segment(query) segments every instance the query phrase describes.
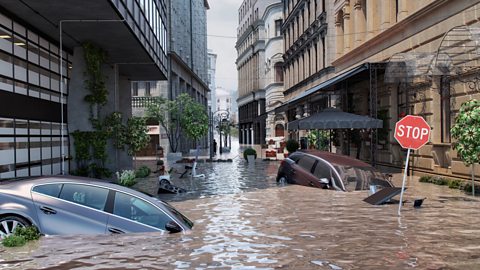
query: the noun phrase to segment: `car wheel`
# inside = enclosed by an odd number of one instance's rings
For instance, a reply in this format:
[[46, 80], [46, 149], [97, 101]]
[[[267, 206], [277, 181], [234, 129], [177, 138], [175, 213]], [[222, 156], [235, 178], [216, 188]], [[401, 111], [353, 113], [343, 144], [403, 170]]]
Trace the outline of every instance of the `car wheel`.
[[279, 184], [283, 184], [283, 185], [288, 183], [288, 181], [286, 177], [284, 176], [280, 176], [282, 177], [279, 177], [277, 181]]
[[29, 225], [29, 222], [22, 218], [15, 216], [8, 216], [0, 218], [0, 239], [4, 239], [6, 237], [10, 235], [14, 232], [16, 228], [21, 227], [25, 227]]

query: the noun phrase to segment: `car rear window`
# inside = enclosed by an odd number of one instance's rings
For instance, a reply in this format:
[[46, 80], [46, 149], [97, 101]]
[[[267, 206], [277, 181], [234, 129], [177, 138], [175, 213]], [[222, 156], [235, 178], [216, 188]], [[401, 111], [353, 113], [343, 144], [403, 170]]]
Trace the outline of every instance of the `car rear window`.
[[89, 207], [99, 210], [104, 210], [109, 190], [105, 188], [102, 188], [94, 186], [78, 184], [66, 184], [65, 183], [60, 195], [60, 198], [71, 202]]

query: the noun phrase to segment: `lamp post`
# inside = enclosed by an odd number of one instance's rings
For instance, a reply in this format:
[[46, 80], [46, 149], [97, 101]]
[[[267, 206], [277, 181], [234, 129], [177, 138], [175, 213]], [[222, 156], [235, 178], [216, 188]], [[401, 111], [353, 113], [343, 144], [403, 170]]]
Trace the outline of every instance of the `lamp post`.
[[211, 142], [210, 155], [210, 159], [213, 159], [213, 155], [214, 151], [213, 146], [213, 138], [214, 138], [213, 134], [214, 128], [218, 127], [219, 131], [219, 153], [221, 154], [223, 153], [222, 148], [222, 121], [225, 121], [223, 120], [229, 121], [230, 116], [230, 112], [225, 110], [218, 110], [210, 113], [210, 137], [212, 144]]

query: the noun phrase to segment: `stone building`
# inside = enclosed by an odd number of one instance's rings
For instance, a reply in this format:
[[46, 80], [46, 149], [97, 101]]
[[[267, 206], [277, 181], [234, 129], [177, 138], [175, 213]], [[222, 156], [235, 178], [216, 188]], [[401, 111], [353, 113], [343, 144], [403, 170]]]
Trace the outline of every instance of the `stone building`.
[[[480, 97], [478, 89], [478, 58], [474, 52], [478, 51], [479, 16], [477, 11], [480, 7], [479, 1], [460, 1], [426, 0], [421, 1], [395, 0], [378, 1], [374, 0], [340, 0], [334, 2], [330, 12], [326, 14], [328, 25], [326, 38], [334, 43], [325, 47], [332, 62], [327, 61], [333, 74], [321, 83], [307, 88], [290, 99], [290, 107], [312, 109], [313, 101], [321, 97], [327, 97], [324, 107], [333, 106], [352, 113], [370, 116], [384, 120], [384, 128], [377, 130], [360, 130], [358, 136], [346, 131], [337, 136], [341, 146], [338, 151], [370, 161], [375, 164], [400, 168], [403, 163], [406, 151], [400, 148], [393, 136], [393, 132], [396, 122], [406, 114], [422, 115], [432, 127], [430, 142], [424, 147], [414, 153], [411, 159], [414, 170], [419, 173], [451, 175], [468, 177], [470, 169], [464, 166], [452, 148], [452, 140], [450, 130], [460, 106], [466, 100]], [[292, 1], [295, 10], [310, 1]], [[294, 43], [304, 40], [294, 38]], [[299, 79], [305, 78], [300, 72]], [[286, 77], [290, 74], [287, 68]], [[480, 168], [476, 173], [480, 175]]]
[[[86, 64], [82, 44], [87, 41], [94, 43], [108, 54], [107, 64], [102, 66], [101, 70], [106, 77], [107, 101], [100, 111], [100, 115], [107, 115], [115, 111], [121, 111], [125, 117], [131, 116], [131, 80], [166, 80], [167, 73], [166, 46], [167, 26], [166, 5], [165, 0], [129, 1], [125, 0], [109, 1], [85, 0], [80, 4], [73, 0], [51, 1], [46, 5], [44, 1], [24, 0], [22, 1], [1, 1], [0, 6], [0, 179], [7, 178], [68, 173], [76, 169], [75, 150], [73, 139], [70, 135], [74, 130], [91, 131], [90, 106], [84, 99], [90, 92], [85, 85]], [[132, 166], [132, 159], [125, 152], [110, 145], [107, 151], [108, 158], [104, 166], [112, 171]]]
[[215, 94], [216, 84], [216, 66], [217, 54], [213, 53], [213, 51], [209, 49], [208, 52], [208, 84], [210, 91], [210, 96], [208, 100], [210, 108], [211, 111], [214, 112], [216, 107], [216, 98]]
[[238, 95], [239, 139], [241, 144], [261, 144], [265, 143], [266, 131], [266, 107], [267, 89], [268, 94], [271, 99], [271, 106], [275, 106], [280, 100], [282, 96], [279, 92], [279, 83], [275, 79], [282, 80], [281, 76], [275, 77], [275, 71], [280, 69], [282, 60], [279, 55], [282, 52], [280, 38], [280, 28], [283, 16], [280, 11], [281, 7], [281, 1], [275, 0], [245, 0], [239, 8], [239, 25], [237, 33], [237, 40], [236, 47], [238, 55], [236, 63], [238, 72]]

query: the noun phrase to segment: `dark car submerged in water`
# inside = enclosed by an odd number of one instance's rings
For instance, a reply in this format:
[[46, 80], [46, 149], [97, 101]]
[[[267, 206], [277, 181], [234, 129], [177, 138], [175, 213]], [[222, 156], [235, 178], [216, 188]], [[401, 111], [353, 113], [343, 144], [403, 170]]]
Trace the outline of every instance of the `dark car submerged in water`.
[[37, 227], [42, 234], [49, 235], [82, 234], [110, 234], [144, 232], [166, 232], [175, 233], [191, 229], [194, 223], [167, 203], [131, 189], [111, 183], [102, 182], [87, 178], [63, 176], [49, 176], [0, 184], [0, 239], [8, 236], [18, 227], [23, 227], [31, 225]]
[[333, 153], [313, 150], [314, 151], [298, 151], [291, 154], [282, 162], [278, 170], [277, 181], [279, 182], [296, 184], [327, 189], [332, 189], [342, 191], [369, 190], [371, 185], [376, 188], [393, 187], [388, 175], [383, 174], [379, 172], [369, 164], [353, 158]]

